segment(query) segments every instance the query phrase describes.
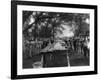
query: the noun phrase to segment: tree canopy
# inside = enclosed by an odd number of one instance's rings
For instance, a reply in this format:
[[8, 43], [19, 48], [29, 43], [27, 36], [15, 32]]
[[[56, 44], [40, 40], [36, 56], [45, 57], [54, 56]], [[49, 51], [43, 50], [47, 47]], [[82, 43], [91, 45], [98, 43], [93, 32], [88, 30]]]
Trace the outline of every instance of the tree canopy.
[[[46, 38], [55, 37], [59, 32], [59, 34], [63, 34], [63, 30], [65, 30], [65, 28], [61, 25], [65, 25], [65, 27], [70, 28], [69, 30], [73, 32], [74, 34], [74, 36], [78, 36], [81, 33], [85, 31], [89, 31], [89, 22], [88, 24], [89, 20], [89, 14], [72, 13], [66, 13], [52, 12], [48, 12], [32, 11], [23, 11], [23, 31], [24, 37], [28, 39], [30, 37], [32, 38], [33, 36], [34, 39], [39, 38]], [[88, 22], [86, 22], [87, 20]]]

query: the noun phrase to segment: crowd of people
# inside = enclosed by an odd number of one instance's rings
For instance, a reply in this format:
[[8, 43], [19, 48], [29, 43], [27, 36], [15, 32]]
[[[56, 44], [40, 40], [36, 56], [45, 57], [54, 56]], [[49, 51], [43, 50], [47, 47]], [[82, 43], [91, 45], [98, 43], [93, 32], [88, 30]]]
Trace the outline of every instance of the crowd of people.
[[[63, 40], [61, 41], [65, 43], [61, 43], [62, 45], [61, 46], [65, 47], [69, 52], [70, 54], [72, 52], [74, 54], [79, 54], [83, 55], [87, 57], [89, 56], [89, 51], [90, 51], [89, 47], [89, 43], [90, 41], [89, 37], [72, 37], [74, 38], [60, 39], [59, 37], [59, 40]], [[56, 42], [58, 40], [48, 39], [43, 39], [45, 40], [37, 41], [25, 42], [26, 44], [25, 43], [25, 48], [24, 52], [27, 53], [25, 52], [30, 53], [26, 55], [30, 55], [32, 58], [32, 55], [39, 54], [41, 51], [42, 50], [48, 46], [49, 46]]]
[[79, 54], [81, 54], [88, 57], [89, 55], [89, 42], [90, 42], [88, 37], [84, 37], [86, 38], [74, 38], [72, 39], [67, 41], [66, 43], [68, 43], [70, 48], [68, 48], [72, 51], [74, 51], [74, 53]]

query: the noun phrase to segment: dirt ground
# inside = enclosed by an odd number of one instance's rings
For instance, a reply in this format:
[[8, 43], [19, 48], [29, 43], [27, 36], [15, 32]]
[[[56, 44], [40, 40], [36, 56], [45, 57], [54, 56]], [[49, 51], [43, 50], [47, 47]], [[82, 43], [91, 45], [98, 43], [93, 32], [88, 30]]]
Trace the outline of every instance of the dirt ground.
[[[45, 68], [50, 67], [67, 67], [68, 66], [68, 62], [67, 55], [66, 56], [67, 52], [65, 51], [57, 51], [59, 52], [55, 52], [51, 53], [53, 52], [49, 53], [51, 52], [43, 54], [45, 55], [44, 62], [43, 60], [44, 64], [43, 64]], [[71, 53], [73, 54], [69, 55], [69, 60], [70, 66], [88, 66], [89, 64], [89, 57], [85, 57], [84, 55], [77, 53], [79, 54], [75, 53]], [[23, 57], [23, 68], [25, 69], [29, 68], [33, 68], [32, 64], [35, 62], [40, 61], [41, 60], [41, 56], [43, 55], [39, 54], [41, 55], [35, 55], [32, 57], [25, 58], [25, 60]]]

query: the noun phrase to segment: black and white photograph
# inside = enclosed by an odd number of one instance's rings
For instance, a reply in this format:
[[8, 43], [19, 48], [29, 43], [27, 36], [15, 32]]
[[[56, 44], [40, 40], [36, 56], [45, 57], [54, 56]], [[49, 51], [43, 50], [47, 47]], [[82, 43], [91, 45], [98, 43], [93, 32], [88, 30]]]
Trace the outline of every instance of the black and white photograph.
[[32, 11], [23, 11], [23, 27], [22, 31], [23, 39], [23, 69], [32, 68], [37, 68], [58, 67], [62, 67], [81, 66], [89, 66], [90, 60], [89, 62], [90, 56], [90, 28], [90, 14], [80, 13], [68, 13], [50, 12]]
[[13, 47], [12, 54], [12, 77], [16, 78], [13, 76], [17, 75], [17, 78], [24, 78], [33, 77], [31, 78], [45, 77], [60, 76], [64, 76], [64, 75], [68, 76], [73, 75], [77, 75], [96, 74], [97, 72], [97, 60], [96, 62], [97, 56], [97, 51], [96, 49], [97, 45], [96, 41], [97, 37], [96, 38], [97, 20], [97, 16], [96, 14], [97, 8], [96, 6], [88, 5], [66, 4], [56, 3], [30, 2], [19, 1], [15, 2], [12, 2], [12, 15], [13, 13], [12, 22], [12, 34], [13, 40], [12, 44], [14, 48]]

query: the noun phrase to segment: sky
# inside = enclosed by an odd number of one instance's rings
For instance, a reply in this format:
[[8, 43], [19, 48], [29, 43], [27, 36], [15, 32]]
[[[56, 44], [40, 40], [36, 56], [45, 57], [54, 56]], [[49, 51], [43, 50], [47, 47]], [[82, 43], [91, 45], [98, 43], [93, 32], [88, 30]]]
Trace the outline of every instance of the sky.
[[75, 28], [74, 30], [75, 26], [73, 25], [71, 26], [67, 24], [69, 23], [66, 22], [63, 24], [60, 25], [65, 29], [62, 30], [62, 34], [58, 32], [57, 33], [56, 37], [61, 37], [59, 38], [68, 37], [73, 37], [74, 36], [74, 32]]

